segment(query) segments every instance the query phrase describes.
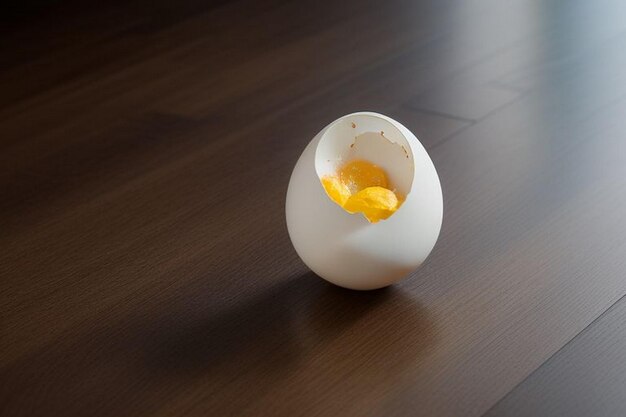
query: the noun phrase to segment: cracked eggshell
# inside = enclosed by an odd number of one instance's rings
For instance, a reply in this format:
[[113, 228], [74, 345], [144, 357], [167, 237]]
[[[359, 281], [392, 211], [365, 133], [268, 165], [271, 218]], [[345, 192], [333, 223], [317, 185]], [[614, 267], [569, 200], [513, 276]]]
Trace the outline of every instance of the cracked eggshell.
[[[380, 114], [369, 112], [360, 112], [343, 116], [327, 126], [313, 138], [301, 155], [292, 173], [286, 197], [286, 218], [289, 235], [298, 255], [311, 270], [324, 279], [342, 287], [361, 290], [382, 288], [400, 280], [420, 266], [432, 250], [438, 237], [442, 223], [443, 203], [440, 182], [433, 164], [425, 149], [414, 135], [399, 122]], [[333, 175], [341, 164], [352, 159], [365, 159], [385, 169], [397, 192], [407, 198], [390, 218], [371, 224], [360, 214], [350, 214], [331, 200], [327, 195], [319, 179], [326, 175]]]

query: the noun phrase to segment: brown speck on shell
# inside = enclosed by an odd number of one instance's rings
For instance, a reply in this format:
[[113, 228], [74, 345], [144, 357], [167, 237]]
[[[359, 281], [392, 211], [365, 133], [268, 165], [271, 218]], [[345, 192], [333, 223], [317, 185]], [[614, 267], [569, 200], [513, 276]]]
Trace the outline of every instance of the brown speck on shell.
[[351, 124], [352, 128], [356, 128], [356, 125], [353, 121]]
[[353, 148], [354, 147], [354, 143], [353, 142], [350, 146], [350, 148]]

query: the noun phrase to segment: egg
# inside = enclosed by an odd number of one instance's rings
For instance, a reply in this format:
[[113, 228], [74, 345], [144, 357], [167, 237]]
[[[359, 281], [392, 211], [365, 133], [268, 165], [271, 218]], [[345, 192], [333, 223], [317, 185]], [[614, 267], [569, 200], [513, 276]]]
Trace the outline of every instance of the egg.
[[286, 196], [286, 219], [289, 236], [298, 255], [311, 270], [323, 279], [342, 287], [359, 290], [377, 289], [390, 285], [404, 278], [421, 265], [434, 247], [441, 228], [443, 212], [443, 198], [439, 179], [432, 161], [419, 140], [402, 124], [386, 116], [371, 112], [359, 112], [344, 116], [332, 122], [318, 133], [305, 148], [293, 169]]

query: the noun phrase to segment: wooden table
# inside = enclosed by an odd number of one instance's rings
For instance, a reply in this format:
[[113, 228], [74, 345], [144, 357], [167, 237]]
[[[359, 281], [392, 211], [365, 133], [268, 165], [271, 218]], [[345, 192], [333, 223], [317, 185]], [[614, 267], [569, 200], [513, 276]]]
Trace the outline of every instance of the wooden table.
[[[2, 24], [0, 86], [0, 416], [626, 416], [626, 232], [626, 7], [620, 1], [382, 1], [309, 2], [270, 0], [143, 2], [38, 2], [7, 11]], [[324, 125], [347, 112], [375, 110], [401, 121], [423, 141], [439, 171], [444, 195], [444, 222], [439, 240], [427, 263], [403, 282], [381, 291], [355, 292], [330, 286], [307, 270], [291, 246], [284, 221], [284, 199], [291, 170], [304, 146]]]

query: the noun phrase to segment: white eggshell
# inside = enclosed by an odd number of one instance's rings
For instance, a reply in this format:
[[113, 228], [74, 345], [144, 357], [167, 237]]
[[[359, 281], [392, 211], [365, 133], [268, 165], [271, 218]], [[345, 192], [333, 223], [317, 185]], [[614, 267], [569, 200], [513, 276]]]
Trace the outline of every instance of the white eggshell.
[[[443, 203], [440, 182], [432, 161], [418, 139], [402, 124], [384, 115], [370, 112], [360, 112], [343, 116], [327, 126], [313, 138], [301, 155], [292, 173], [286, 197], [286, 218], [289, 235], [298, 255], [313, 272], [330, 282], [346, 288], [364, 290], [382, 288], [402, 279], [421, 265], [433, 248], [440, 232], [443, 210]], [[377, 223], [370, 223], [360, 214], [349, 214], [328, 197], [320, 181], [321, 176], [335, 174], [337, 166], [348, 159], [365, 159], [384, 168], [399, 193], [407, 196], [406, 200], [392, 216]]]

